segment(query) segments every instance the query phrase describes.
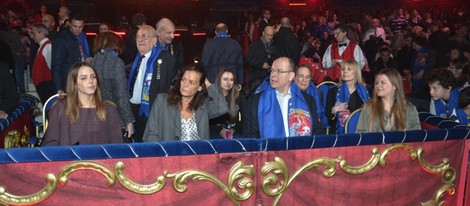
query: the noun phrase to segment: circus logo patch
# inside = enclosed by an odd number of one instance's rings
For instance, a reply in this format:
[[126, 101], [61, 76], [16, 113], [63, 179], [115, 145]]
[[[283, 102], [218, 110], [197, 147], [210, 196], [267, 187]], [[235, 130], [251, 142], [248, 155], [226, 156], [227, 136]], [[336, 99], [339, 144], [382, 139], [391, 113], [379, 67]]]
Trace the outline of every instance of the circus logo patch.
[[311, 116], [309, 112], [301, 109], [290, 109], [289, 112], [289, 132], [290, 136], [307, 136], [311, 135], [311, 131], [312, 125]]

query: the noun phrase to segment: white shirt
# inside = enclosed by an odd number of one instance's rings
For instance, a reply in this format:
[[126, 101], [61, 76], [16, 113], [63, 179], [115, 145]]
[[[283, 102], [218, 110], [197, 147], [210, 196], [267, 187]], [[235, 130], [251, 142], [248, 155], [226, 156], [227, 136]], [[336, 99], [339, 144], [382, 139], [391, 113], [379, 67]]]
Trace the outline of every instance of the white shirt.
[[[362, 69], [365, 66], [366, 62], [364, 55], [361, 49], [357, 43], [356, 46], [354, 49], [354, 59], [359, 63], [359, 67]], [[327, 69], [329, 69], [333, 67], [332, 63], [331, 50], [332, 44], [328, 46], [328, 47], [324, 54], [322, 63], [324, 68]], [[338, 51], [341, 56], [346, 49], [347, 47], [342, 46], [344, 47], [340, 47]], [[350, 42], [349, 38], [348, 40], [345, 41], [345, 43], [349, 44]]]
[[143, 58], [139, 68], [139, 72], [138, 72], [134, 86], [133, 94], [130, 100], [131, 103], [134, 104], [141, 104], [142, 94], [143, 85], [144, 77], [147, 65], [148, 60], [151, 55], [152, 50], [151, 50], [147, 53], [146, 53], [144, 58]]
[[289, 132], [288, 113], [289, 101], [292, 96], [290, 86], [288, 91], [285, 95], [276, 90], [276, 95], [279, 105], [281, 109], [282, 116], [285, 133], [286, 137], [289, 137]]
[[[51, 44], [47, 44], [44, 48], [42, 52], [42, 54], [45, 59], [49, 70], [51, 70], [51, 51], [52, 47]], [[47, 37], [45, 38], [39, 42], [39, 48], [48, 40], [50, 40]], [[38, 51], [39, 53], [39, 50]]]

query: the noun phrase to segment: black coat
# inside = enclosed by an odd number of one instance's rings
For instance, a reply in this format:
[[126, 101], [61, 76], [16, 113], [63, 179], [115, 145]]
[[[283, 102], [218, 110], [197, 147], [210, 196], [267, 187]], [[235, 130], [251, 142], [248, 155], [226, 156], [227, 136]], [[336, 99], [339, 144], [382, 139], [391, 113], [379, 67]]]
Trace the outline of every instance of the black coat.
[[288, 57], [293, 60], [296, 65], [299, 63], [300, 55], [300, 46], [292, 31], [288, 28], [284, 27], [281, 27], [274, 37], [274, 45], [279, 49], [279, 53], [281, 57], [282, 56]]
[[3, 112], [9, 113], [15, 109], [19, 102], [19, 96], [13, 76], [10, 73], [10, 69], [7, 63], [0, 61], [0, 110], [5, 111]]
[[250, 81], [256, 79], [262, 78], [268, 73], [268, 69], [263, 69], [262, 67], [265, 62], [269, 64], [270, 65], [272, 64], [273, 60], [279, 57], [279, 52], [277, 48], [274, 44], [271, 44], [271, 46], [269, 46], [269, 52], [268, 54], [268, 50], [265, 45], [261, 39], [259, 39], [255, 41], [250, 45], [246, 59], [248, 64], [250, 65]]

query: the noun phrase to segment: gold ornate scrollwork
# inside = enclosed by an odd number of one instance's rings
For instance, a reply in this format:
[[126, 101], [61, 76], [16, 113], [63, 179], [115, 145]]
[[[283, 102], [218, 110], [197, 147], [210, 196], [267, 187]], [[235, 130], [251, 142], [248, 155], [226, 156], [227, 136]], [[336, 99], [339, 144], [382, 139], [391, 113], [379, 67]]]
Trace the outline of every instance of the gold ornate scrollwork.
[[115, 185], [115, 176], [112, 170], [109, 169], [105, 166], [101, 164], [95, 162], [89, 161], [77, 161], [72, 163], [71, 163], [66, 166], [60, 171], [58, 176], [59, 178], [59, 184], [64, 185], [68, 184], [68, 176], [74, 172], [80, 170], [93, 170], [98, 172], [104, 176], [107, 180], [108, 186], [111, 186], [110, 187]]
[[9, 205], [33, 205], [43, 201], [53, 194], [56, 189], [57, 183], [57, 178], [53, 174], [49, 174], [46, 176], [46, 180], [47, 184], [43, 189], [36, 193], [31, 195], [23, 196], [18, 196], [7, 193], [3, 187], [0, 187], [0, 204], [5, 203]]
[[[237, 162], [231, 169], [228, 180], [229, 180], [228, 187], [223, 184], [222, 182], [212, 175], [208, 174], [208, 173], [196, 170], [189, 170], [180, 172], [173, 174], [165, 173], [166, 178], [174, 178], [173, 182], [173, 186], [175, 190], [182, 193], [186, 191], [187, 187], [186, 182], [191, 177], [194, 182], [199, 181], [205, 180], [213, 183], [224, 191], [230, 200], [232, 201], [233, 205], [239, 205], [238, 200], [245, 200], [249, 198], [253, 194], [254, 188], [254, 184], [252, 179], [255, 175], [253, 165], [246, 166], [241, 162]], [[246, 189], [246, 191], [240, 195], [235, 187], [233, 187], [233, 183], [239, 179], [240, 180], [238, 185], [239, 189]], [[245, 175], [246, 175], [252, 178], [247, 178]]]
[[348, 174], [355, 175], [363, 174], [371, 170], [377, 165], [380, 160], [380, 156], [379, 151], [376, 147], [372, 151], [372, 156], [370, 160], [366, 163], [362, 165], [358, 166], [351, 166], [347, 165], [347, 161], [345, 160], [341, 157], [337, 158], [340, 160], [339, 163], [340, 168], [346, 173]]
[[157, 192], [161, 190], [165, 185], [165, 180], [166, 180], [165, 176], [160, 176], [158, 177], [156, 182], [152, 184], [147, 185], [143, 185], [136, 183], [128, 178], [127, 177], [124, 173], [123, 171], [125, 167], [123, 162], [117, 162], [115, 166], [115, 171], [117, 179], [125, 188], [133, 192], [140, 194], [152, 194]]
[[[261, 171], [264, 176], [262, 188], [264, 193], [271, 196], [276, 196], [273, 205], [278, 205], [282, 196], [292, 182], [300, 175], [307, 171], [317, 167], [324, 166], [323, 176], [328, 178], [333, 177], [336, 173], [336, 163], [338, 163], [341, 170], [347, 174], [354, 175], [358, 175], [366, 173], [370, 171], [378, 165], [384, 167], [386, 162], [385, 159], [388, 155], [396, 151], [407, 151], [411, 160], [417, 160], [420, 166], [423, 170], [432, 174], [441, 174], [441, 179], [444, 185], [436, 191], [432, 200], [420, 204], [423, 205], [442, 205], [446, 202], [441, 199], [445, 193], [453, 195], [455, 191], [455, 187], [453, 183], [457, 175], [456, 170], [450, 166], [448, 158], [444, 158], [442, 162], [438, 165], [432, 165], [426, 162], [423, 157], [424, 151], [422, 148], [416, 149], [410, 145], [406, 144], [394, 144], [384, 149], [382, 153], [375, 147], [372, 151], [372, 157], [365, 164], [358, 166], [351, 166], [347, 165], [347, 161], [340, 156], [336, 159], [328, 158], [321, 158], [315, 159], [307, 163], [300, 168], [289, 179], [289, 174], [288, 169], [284, 161], [280, 157], [275, 157], [274, 162], [266, 162]], [[283, 175], [283, 182], [278, 179], [279, 175]], [[270, 186], [278, 184], [280, 185], [276, 189]]]

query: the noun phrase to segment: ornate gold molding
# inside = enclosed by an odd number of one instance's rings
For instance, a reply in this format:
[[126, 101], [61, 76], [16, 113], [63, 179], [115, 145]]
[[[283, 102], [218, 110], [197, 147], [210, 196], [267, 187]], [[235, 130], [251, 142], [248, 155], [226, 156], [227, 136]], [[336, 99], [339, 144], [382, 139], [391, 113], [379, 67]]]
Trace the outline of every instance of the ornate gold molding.
[[[57, 176], [49, 173], [46, 177], [46, 186], [35, 194], [23, 196], [17, 196], [6, 192], [5, 188], [0, 187], [0, 205], [4, 204], [13, 205], [30, 205], [39, 203], [45, 200], [55, 192], [58, 183], [64, 186], [68, 184], [68, 177], [78, 170], [89, 170], [97, 172], [101, 174], [106, 178], [108, 187], [112, 187], [118, 182], [125, 188], [131, 192], [144, 195], [154, 194], [162, 190], [166, 185], [167, 178], [173, 180], [172, 188], [176, 191], [182, 193], [188, 190], [187, 182], [190, 178], [193, 182], [202, 181], [207, 181], [222, 189], [233, 205], [239, 205], [241, 201], [245, 201], [251, 198], [256, 187], [253, 179], [256, 174], [253, 165], [245, 165], [240, 161], [234, 164], [227, 175], [226, 184], [213, 175], [203, 171], [197, 170], [185, 170], [173, 173], [164, 170], [162, 175], [158, 177], [155, 183], [144, 185], [133, 181], [125, 175], [125, 166], [123, 162], [117, 162], [112, 170], [105, 166], [93, 161], [77, 161], [66, 165], [60, 171]], [[407, 152], [411, 160], [418, 162], [420, 167], [425, 171], [432, 174], [440, 174], [443, 184], [428, 201], [421, 203], [423, 205], [442, 205], [446, 202], [442, 200], [445, 194], [452, 195], [456, 192], [454, 182], [456, 178], [457, 174], [456, 170], [450, 166], [449, 160], [445, 158], [437, 165], [432, 165], [425, 161], [424, 156], [424, 150], [421, 148], [416, 149], [408, 144], [396, 144], [388, 146], [381, 152], [376, 148], [372, 149], [372, 154], [370, 159], [362, 165], [356, 166], [348, 165], [347, 160], [340, 156], [337, 158], [318, 158], [310, 161], [303, 165], [290, 176], [288, 166], [281, 157], [275, 157], [273, 162], [266, 162], [261, 169], [262, 179], [261, 188], [264, 193], [270, 196], [275, 197], [273, 205], [278, 205], [283, 195], [296, 178], [308, 171], [315, 169], [322, 171], [322, 175], [327, 178], [333, 178], [337, 172], [337, 168], [344, 173], [351, 175], [358, 175], [365, 174], [378, 166], [385, 167], [387, 155], [397, 151], [403, 151]]]
[[[347, 165], [347, 161], [340, 156], [336, 159], [330, 158], [321, 158], [315, 159], [305, 164], [300, 168], [289, 178], [289, 172], [286, 164], [281, 158], [277, 157], [274, 158], [274, 162], [266, 162], [261, 171], [264, 176], [262, 185], [262, 189], [264, 193], [270, 196], [276, 196], [273, 205], [279, 205], [280, 200], [287, 189], [296, 178], [305, 172], [313, 169], [323, 167], [323, 176], [329, 178], [333, 177], [336, 173], [336, 164], [338, 163], [341, 170], [345, 173], [351, 175], [360, 175], [368, 172], [378, 165], [384, 167], [386, 162], [385, 160], [388, 155], [397, 151], [407, 151], [412, 161], [413, 160], [417, 160], [421, 168], [425, 171], [432, 174], [441, 174], [441, 179], [444, 185], [436, 191], [432, 199], [420, 204], [425, 205], [440, 205], [444, 204], [442, 197], [446, 191], [449, 195], [453, 195], [455, 191], [455, 187], [453, 183], [456, 177], [456, 171], [451, 167], [447, 158], [444, 158], [442, 162], [438, 165], [432, 165], [426, 162], [423, 157], [424, 151], [422, 148], [415, 149], [411, 145], [405, 144], [394, 144], [384, 149], [382, 153], [376, 148], [372, 149], [372, 156], [365, 164], [358, 166], [353, 166]], [[281, 181], [278, 176], [283, 176]]]

